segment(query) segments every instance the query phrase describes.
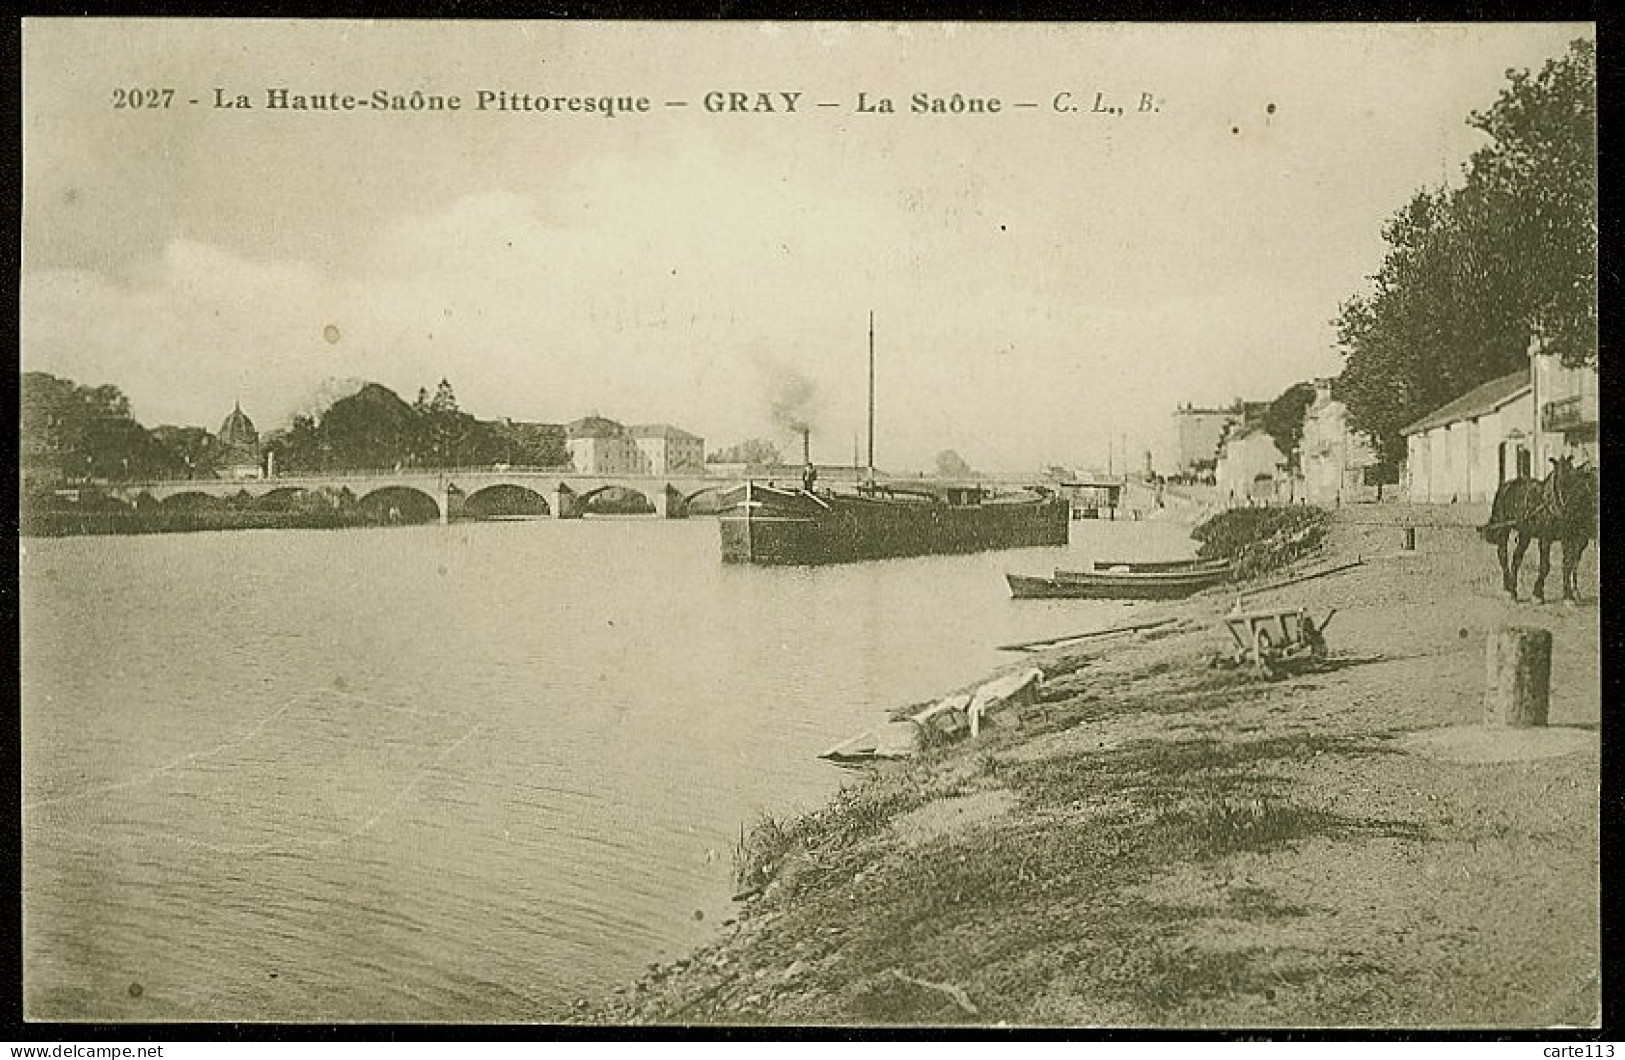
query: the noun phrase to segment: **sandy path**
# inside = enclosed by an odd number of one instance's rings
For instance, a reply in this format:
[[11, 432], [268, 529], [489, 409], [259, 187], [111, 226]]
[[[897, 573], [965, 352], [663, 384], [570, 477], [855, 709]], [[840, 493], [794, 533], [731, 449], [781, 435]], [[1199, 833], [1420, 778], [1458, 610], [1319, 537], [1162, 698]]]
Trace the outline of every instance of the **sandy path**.
[[[1501, 596], [1492, 550], [1472, 533], [1478, 510], [1374, 507], [1341, 511], [1324, 554], [1306, 566], [1363, 558], [1357, 569], [1249, 598], [1251, 604], [1339, 611], [1327, 634], [1335, 666], [1274, 683], [1206, 666], [1229, 642], [1217, 620], [1235, 594], [1215, 594], [1145, 613], [1181, 615], [1178, 627], [1031, 658], [1056, 674], [1021, 732], [996, 734], [888, 772], [801, 825], [787, 876], [744, 911], [732, 937], [676, 965], [659, 969], [590, 1017], [596, 1021], [829, 1023], [978, 1022], [1081, 1026], [1527, 1027], [1595, 1024], [1599, 1017], [1599, 639], [1595, 551], [1581, 565], [1584, 605], [1513, 603]], [[1533, 732], [1484, 727], [1485, 638], [1502, 623], [1544, 626], [1555, 636], [1549, 728]], [[1416, 552], [1400, 549], [1404, 524], [1420, 525]]]

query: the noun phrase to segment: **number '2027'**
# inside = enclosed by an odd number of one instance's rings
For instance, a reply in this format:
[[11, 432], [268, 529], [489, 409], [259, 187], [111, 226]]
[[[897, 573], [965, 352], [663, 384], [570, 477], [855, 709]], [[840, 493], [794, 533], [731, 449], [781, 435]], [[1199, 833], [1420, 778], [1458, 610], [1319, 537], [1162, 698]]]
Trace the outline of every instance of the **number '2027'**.
[[112, 92], [112, 109], [168, 109], [173, 101], [174, 88], [114, 88]]

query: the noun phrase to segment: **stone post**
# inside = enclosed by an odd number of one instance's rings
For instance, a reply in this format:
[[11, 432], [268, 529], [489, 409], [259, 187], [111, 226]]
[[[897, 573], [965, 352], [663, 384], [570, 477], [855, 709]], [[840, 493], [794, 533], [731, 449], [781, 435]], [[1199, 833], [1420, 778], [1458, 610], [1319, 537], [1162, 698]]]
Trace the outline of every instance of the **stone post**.
[[1539, 727], [1547, 724], [1552, 646], [1552, 633], [1547, 629], [1530, 627], [1504, 627], [1491, 632], [1487, 642], [1484, 723], [1492, 727]]
[[552, 510], [552, 514], [555, 519], [568, 519], [577, 518], [581, 515], [577, 507], [577, 496], [574, 490], [566, 483], [561, 482], [549, 498], [549, 503]]
[[647, 496], [654, 509], [656, 517], [664, 519], [675, 517], [673, 511], [680, 503], [674, 504], [669, 485], [664, 482], [659, 482], [649, 490]]

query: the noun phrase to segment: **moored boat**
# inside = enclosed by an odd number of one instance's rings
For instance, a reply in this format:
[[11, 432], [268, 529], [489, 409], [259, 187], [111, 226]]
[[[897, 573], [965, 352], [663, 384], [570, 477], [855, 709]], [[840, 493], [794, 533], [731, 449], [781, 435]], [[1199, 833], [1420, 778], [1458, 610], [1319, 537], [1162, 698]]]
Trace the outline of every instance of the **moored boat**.
[[976, 485], [911, 483], [906, 488], [876, 481], [874, 454], [874, 327], [871, 313], [869, 333], [870, 380], [868, 477], [862, 482], [845, 490], [817, 489], [806, 427], [803, 431], [804, 476], [801, 489], [750, 481], [726, 495], [719, 519], [722, 558], [726, 562], [765, 564], [826, 564], [887, 558], [1067, 544], [1069, 528], [1069, 503], [1053, 491], [1037, 485], [1003, 495]]
[[1058, 570], [1049, 578], [1012, 574], [1005, 575], [1014, 598], [1177, 599], [1220, 583], [1229, 577], [1230, 569], [1228, 563], [1170, 570], [1130, 571], [1072, 571]]
[[1021, 547], [1065, 545], [1068, 539], [1068, 508], [1066, 500], [1040, 487], [1000, 496], [977, 487], [894, 488], [866, 484], [851, 491], [811, 490], [747, 483], [734, 499], [735, 503], [719, 517], [723, 560], [762, 564], [821, 564], [917, 555], [948, 554]]

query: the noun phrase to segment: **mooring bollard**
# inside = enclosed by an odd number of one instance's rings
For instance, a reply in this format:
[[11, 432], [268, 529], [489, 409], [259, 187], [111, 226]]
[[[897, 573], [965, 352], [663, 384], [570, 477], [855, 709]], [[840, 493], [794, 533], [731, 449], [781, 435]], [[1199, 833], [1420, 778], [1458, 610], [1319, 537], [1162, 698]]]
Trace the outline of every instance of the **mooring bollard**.
[[1416, 529], [1413, 527], [1407, 527], [1404, 531], [1403, 549], [1407, 551], [1415, 551], [1416, 547]]
[[1491, 632], [1487, 641], [1484, 721], [1487, 726], [1520, 727], [1546, 726], [1548, 717], [1550, 673], [1553, 637], [1548, 629], [1529, 627], [1504, 627]]

